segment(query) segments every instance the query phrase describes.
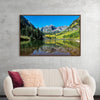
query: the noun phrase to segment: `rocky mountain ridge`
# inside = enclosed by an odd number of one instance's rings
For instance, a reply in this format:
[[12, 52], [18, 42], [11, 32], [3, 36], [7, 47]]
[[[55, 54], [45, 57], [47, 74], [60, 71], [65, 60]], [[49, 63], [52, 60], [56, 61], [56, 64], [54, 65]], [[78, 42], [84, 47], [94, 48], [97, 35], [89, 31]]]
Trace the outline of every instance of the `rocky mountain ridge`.
[[64, 25], [66, 26], [62, 26], [56, 27], [53, 25], [48, 25], [50, 26], [47, 25], [45, 26], [41, 28], [40, 27], [40, 31], [44, 32], [45, 33], [58, 33], [63, 31], [69, 26]]

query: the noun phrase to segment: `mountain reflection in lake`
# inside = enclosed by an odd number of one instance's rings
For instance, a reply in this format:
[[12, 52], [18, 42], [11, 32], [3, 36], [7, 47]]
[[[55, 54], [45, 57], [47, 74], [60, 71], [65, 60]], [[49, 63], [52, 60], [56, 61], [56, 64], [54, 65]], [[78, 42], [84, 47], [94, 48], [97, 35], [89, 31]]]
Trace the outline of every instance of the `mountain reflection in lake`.
[[25, 41], [20, 43], [20, 55], [23, 56], [30, 56], [41, 55], [45, 55], [43, 56], [48, 55], [53, 55], [51, 56], [55, 55], [54, 56], [58, 55], [58, 56], [62, 55], [69, 56], [80, 56], [80, 44], [79, 40], [75, 41], [77, 40], [63, 40], [49, 39], [45, 39], [47, 40], [42, 41], [44, 40], [40, 40], [28, 41], [27, 42]]

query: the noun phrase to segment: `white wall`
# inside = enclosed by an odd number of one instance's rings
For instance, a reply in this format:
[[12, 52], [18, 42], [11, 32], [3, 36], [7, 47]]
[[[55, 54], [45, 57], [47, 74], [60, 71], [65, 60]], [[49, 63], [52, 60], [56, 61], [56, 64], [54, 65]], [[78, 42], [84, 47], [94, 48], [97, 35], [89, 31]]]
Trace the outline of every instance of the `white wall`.
[[[0, 0], [0, 95], [4, 95], [3, 88], [3, 81], [6, 75], [7, 75], [7, 71], [10, 70], [18, 68], [58, 68], [64, 66], [74, 67], [83, 69], [87, 69], [89, 72], [95, 79], [97, 83], [97, 86], [96, 95], [100, 95], [100, 76], [99, 72], [100, 68], [100, 22], [100, 0]], [[19, 15], [21, 14], [81, 14], [81, 55], [80, 57], [76, 57], [60, 56], [61, 57], [49, 56], [27, 57], [23, 57], [19, 56]]]

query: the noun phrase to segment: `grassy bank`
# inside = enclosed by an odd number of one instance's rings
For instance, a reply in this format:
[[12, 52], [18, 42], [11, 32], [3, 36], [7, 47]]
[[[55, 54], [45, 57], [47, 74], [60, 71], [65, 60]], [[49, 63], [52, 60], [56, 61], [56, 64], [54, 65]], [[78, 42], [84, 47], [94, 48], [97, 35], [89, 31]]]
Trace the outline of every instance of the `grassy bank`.
[[68, 38], [73, 39], [80, 39], [80, 33], [79, 28], [78, 30], [74, 30], [66, 32], [67, 31], [64, 31], [60, 33], [52, 34], [53, 35], [49, 34], [45, 34], [45, 37], [50, 38], [63, 39], [70, 39]]
[[23, 41], [30, 41], [30, 38], [27, 36], [20, 36], [20, 40]]

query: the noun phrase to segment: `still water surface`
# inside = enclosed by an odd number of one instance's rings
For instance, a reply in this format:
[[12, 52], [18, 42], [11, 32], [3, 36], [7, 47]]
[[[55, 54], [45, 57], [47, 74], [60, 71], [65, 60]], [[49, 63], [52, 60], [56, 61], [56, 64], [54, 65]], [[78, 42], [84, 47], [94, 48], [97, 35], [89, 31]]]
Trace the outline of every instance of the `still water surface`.
[[49, 39], [45, 39], [47, 40], [41, 40], [27, 41], [27, 42], [25, 41], [20, 43], [20, 55], [23, 56], [28, 56], [43, 55], [52, 55], [56, 56], [54, 55], [58, 55], [61, 56], [59, 55], [74, 56], [80, 56], [80, 44], [79, 40], [75, 41], [77, 40], [69, 40], [71, 39], [63, 40]]

